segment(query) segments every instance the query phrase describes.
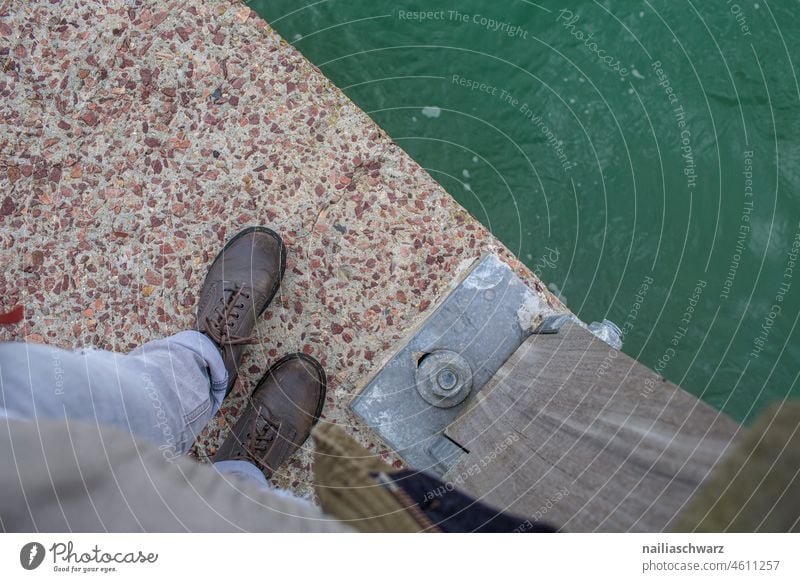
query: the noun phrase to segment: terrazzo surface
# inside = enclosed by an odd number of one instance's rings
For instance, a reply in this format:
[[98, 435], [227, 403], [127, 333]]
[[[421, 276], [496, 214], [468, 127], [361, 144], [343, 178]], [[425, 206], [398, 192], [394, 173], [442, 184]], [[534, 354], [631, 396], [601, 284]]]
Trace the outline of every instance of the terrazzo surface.
[[[245, 395], [274, 361], [287, 352], [302, 351], [320, 360], [329, 374], [329, 387], [323, 421], [343, 424], [352, 435], [397, 467], [402, 462], [346, 409], [352, 396], [432, 309], [473, 258], [495, 251], [554, 309], [559, 304], [528, 270], [333, 85], [246, 6], [226, 1], [6, 0], [0, 7], [0, 224], [3, 269], [0, 275], [0, 313], [22, 305], [24, 320], [0, 326], [0, 340], [24, 340], [66, 347], [89, 346], [122, 352], [193, 326], [198, 292], [206, 270], [226, 239], [245, 226], [261, 224], [279, 231], [288, 246], [288, 264], [282, 289], [257, 326], [261, 343], [246, 350], [235, 391], [198, 440], [192, 453], [202, 462], [211, 457], [244, 403]], [[273, 477], [274, 484], [311, 497], [310, 452], [304, 449]]]

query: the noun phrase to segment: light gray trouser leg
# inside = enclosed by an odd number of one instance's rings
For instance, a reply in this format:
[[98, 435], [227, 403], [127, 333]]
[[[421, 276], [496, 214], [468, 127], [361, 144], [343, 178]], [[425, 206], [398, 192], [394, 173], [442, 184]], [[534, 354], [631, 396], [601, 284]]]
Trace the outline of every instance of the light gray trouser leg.
[[[32, 343], [0, 343], [0, 417], [24, 420], [51, 419], [81, 420], [114, 427], [157, 443], [165, 456], [184, 454], [223, 402], [228, 381], [227, 374], [220, 352], [210, 339], [197, 331], [184, 331], [168, 338], [152, 341], [127, 354], [121, 354], [88, 348], [72, 351]], [[269, 487], [263, 473], [254, 465], [244, 461], [224, 461], [214, 465], [221, 473], [230, 474], [264, 488]]]
[[234, 476], [246, 482], [265, 489], [273, 489], [269, 485], [263, 472], [255, 465], [247, 461], [239, 460], [227, 460], [214, 463], [214, 467], [221, 473]]
[[220, 405], [225, 395], [227, 375], [219, 350], [209, 338], [197, 331], [184, 331], [170, 337], [147, 343], [127, 354], [122, 354], [88, 348], [72, 351], [31, 343], [0, 343], [0, 416], [30, 420], [49, 418], [87, 421], [116, 428], [158, 443], [163, 452], [176, 455], [185, 453]]

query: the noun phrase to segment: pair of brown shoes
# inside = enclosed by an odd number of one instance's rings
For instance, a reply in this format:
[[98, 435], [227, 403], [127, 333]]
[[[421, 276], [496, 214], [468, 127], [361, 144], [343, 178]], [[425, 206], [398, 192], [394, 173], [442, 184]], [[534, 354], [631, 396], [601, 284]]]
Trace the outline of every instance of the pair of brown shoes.
[[[200, 297], [197, 313], [197, 328], [215, 342], [220, 348], [229, 377], [228, 394], [232, 388], [238, 375], [237, 367], [245, 345], [259, 341], [253, 335], [256, 320], [268, 306], [278, 290], [285, 269], [286, 247], [278, 234], [265, 227], [250, 227], [239, 233], [229, 241], [210, 267]], [[259, 466], [268, 477], [306, 441], [323, 408], [326, 391], [326, 377], [323, 368], [316, 360], [304, 353], [286, 355], [273, 365], [261, 379], [249, 399], [242, 415], [216, 454], [214, 460], [246, 460]]]

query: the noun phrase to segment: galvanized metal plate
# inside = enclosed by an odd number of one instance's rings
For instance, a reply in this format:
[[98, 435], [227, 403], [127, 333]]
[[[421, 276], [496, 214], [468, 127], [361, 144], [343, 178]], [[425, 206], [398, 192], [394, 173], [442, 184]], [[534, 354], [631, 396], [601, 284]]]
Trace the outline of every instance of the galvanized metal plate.
[[[350, 406], [354, 411], [414, 468], [444, 474], [464, 452], [459, 445], [448, 440], [443, 434], [445, 428], [467, 407], [486, 383], [531, 332], [531, 322], [536, 315], [550, 311], [546, 303], [523, 283], [510, 268], [495, 255], [488, 255], [483, 258], [422, 325], [413, 336], [372, 379]], [[441, 350], [448, 350], [456, 353], [468, 363], [471, 371], [471, 388], [467, 397], [458, 404], [446, 408], [431, 404], [421, 396], [416, 384], [418, 364], [428, 355]]]

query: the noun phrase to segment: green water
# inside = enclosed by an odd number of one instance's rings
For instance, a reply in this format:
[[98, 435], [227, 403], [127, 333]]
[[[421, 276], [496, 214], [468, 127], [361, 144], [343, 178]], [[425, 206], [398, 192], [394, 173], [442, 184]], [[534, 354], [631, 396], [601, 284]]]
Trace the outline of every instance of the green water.
[[793, 278], [799, 240], [800, 128], [800, 5], [794, 0], [743, 2], [680, 0], [539, 2], [470, 0], [403, 3], [387, 2], [269, 0], [250, 2], [278, 32], [317, 65], [459, 201], [529, 265], [584, 321], [611, 319], [626, 331], [624, 351], [741, 421], [749, 420], [769, 403], [798, 395], [800, 269]]

